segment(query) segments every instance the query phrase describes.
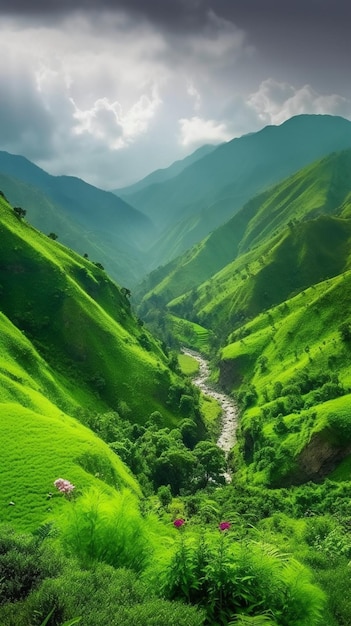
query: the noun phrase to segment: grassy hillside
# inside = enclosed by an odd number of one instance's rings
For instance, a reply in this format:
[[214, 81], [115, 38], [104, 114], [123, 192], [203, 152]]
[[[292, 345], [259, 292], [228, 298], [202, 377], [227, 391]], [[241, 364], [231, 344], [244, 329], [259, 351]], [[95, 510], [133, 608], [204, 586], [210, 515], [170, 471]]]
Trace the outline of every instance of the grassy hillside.
[[[322, 478], [350, 454], [351, 444], [346, 415], [350, 400], [349, 349], [349, 323], [351, 240], [350, 202], [351, 194], [351, 151], [342, 151], [315, 163], [250, 201], [226, 226], [218, 230], [174, 263], [168, 275], [159, 274], [161, 279], [145, 297], [141, 307], [153, 320], [152, 309], [161, 302], [174, 335], [180, 342], [200, 349], [195, 328], [209, 331], [204, 353], [212, 352], [219, 383], [237, 398], [242, 414], [239, 458], [243, 459], [243, 472], [248, 471], [252, 480], [277, 485]], [[225, 265], [225, 257], [233, 259]]]
[[127, 486], [140, 493], [138, 484], [124, 465], [96, 435], [69, 415], [84, 405], [102, 411], [102, 405], [98, 400], [94, 401], [84, 390], [79, 390], [66, 378], [57, 374], [40, 355], [29, 340], [1, 312], [0, 317], [0, 355], [0, 426], [2, 449], [0, 465], [2, 480], [2, 502], [0, 521], [10, 523], [18, 528], [34, 530], [39, 524], [57, 514], [66, 504], [65, 499], [57, 493], [53, 498], [48, 498], [48, 493], [55, 492], [53, 481], [62, 476], [73, 482], [78, 492], [90, 486], [99, 485], [105, 490]]
[[351, 147], [351, 123], [341, 117], [301, 115], [291, 119], [278, 127], [267, 127], [260, 131], [222, 144], [210, 153], [189, 166], [175, 177], [165, 182], [151, 185], [127, 196], [129, 202], [147, 215], [157, 226], [160, 232], [152, 245], [149, 270], [169, 261], [202, 239], [213, 230], [227, 221], [251, 198], [286, 177], [331, 152]]
[[335, 277], [314, 285], [278, 306], [267, 310], [236, 330], [229, 338], [228, 343], [221, 353], [220, 378], [228, 389], [235, 389], [243, 411], [241, 424], [243, 453], [250, 471], [254, 471], [256, 480], [261, 479], [273, 484], [303, 482], [310, 479], [319, 480], [325, 476], [351, 452], [351, 433], [349, 419], [351, 380], [349, 365], [351, 346], [349, 332], [351, 318], [348, 314], [351, 291], [351, 272], [347, 271]]
[[65, 176], [56, 177], [48, 174], [23, 157], [0, 151], [0, 187], [13, 206], [20, 206], [27, 210], [32, 224], [44, 232], [55, 232], [61, 242], [82, 254], [86, 253], [95, 261], [99, 261], [115, 279], [130, 286], [136, 282], [142, 271], [142, 263], [140, 255], [140, 248], [144, 243], [145, 237], [151, 228], [150, 220], [114, 194], [99, 189], [77, 178]]
[[156, 410], [161, 415], [165, 425], [177, 425], [179, 418], [177, 400], [169, 400], [169, 387], [181, 383], [178, 376], [169, 369], [169, 360], [159, 345], [132, 313], [128, 295], [109, 279], [102, 269], [38, 231], [16, 215], [11, 206], [0, 195], [0, 226], [2, 243], [0, 253], [0, 380], [0, 426], [3, 449], [1, 461], [3, 503], [0, 520], [13, 521], [18, 527], [33, 528], [64, 504], [64, 498], [58, 495], [47, 501], [47, 494], [54, 491], [53, 480], [63, 476], [76, 485], [76, 493], [97, 483], [106, 491], [115, 487], [127, 486], [140, 494], [140, 488], [128, 469], [101, 439], [75, 418], [89, 423], [89, 416], [103, 416], [112, 410], [129, 424], [145, 423]]
[[[338, 215], [348, 217], [351, 189], [351, 150], [332, 154], [301, 170], [276, 186], [250, 200], [233, 218], [208, 236], [182, 256], [167, 266], [154, 271], [140, 288], [140, 294], [155, 293], [168, 301], [181, 295], [200, 285], [215, 275], [232, 261], [256, 248], [274, 234], [280, 234], [288, 226], [292, 229], [296, 227], [298, 222], [316, 218], [320, 215]], [[266, 263], [265, 255], [265, 246], [258, 260], [261, 266]], [[241, 265], [245, 269], [246, 260]], [[250, 258], [255, 258], [254, 251]], [[318, 240], [319, 233], [315, 233]]]

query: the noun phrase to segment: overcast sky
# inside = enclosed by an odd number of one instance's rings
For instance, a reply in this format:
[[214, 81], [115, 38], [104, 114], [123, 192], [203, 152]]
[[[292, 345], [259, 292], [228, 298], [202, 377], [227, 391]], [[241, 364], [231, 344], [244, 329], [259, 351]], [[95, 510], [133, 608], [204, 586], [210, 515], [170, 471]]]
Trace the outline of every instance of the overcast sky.
[[351, 118], [351, 73], [350, 0], [101, 0], [0, 0], [0, 149], [25, 156], [53, 174], [71, 174], [105, 189], [117, 188], [138, 180], [157, 168], [165, 167], [206, 143], [218, 143], [259, 129], [268, 124], [279, 124], [298, 113], [329, 113]]

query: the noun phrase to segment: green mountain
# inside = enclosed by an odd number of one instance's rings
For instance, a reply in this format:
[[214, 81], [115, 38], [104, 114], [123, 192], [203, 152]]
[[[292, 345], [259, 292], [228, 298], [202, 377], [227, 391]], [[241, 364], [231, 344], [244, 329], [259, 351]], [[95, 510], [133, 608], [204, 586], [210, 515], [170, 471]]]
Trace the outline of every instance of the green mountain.
[[284, 178], [325, 155], [351, 146], [351, 123], [341, 117], [321, 115], [302, 115], [291, 119], [280, 126], [269, 126], [258, 132], [247, 135], [218, 146], [204, 146], [185, 159], [152, 174], [134, 185], [119, 191], [125, 199], [87, 184], [79, 179], [67, 176], [51, 176], [22, 157], [0, 152], [0, 165], [1, 187], [13, 206], [22, 206], [30, 212], [30, 222], [44, 232], [54, 232], [64, 244], [102, 264], [116, 281], [133, 288], [154, 269], [167, 263], [191, 248], [233, 217], [247, 201]]
[[160, 308], [168, 321], [170, 332], [176, 333], [180, 341], [199, 349], [199, 328], [212, 335], [218, 382], [237, 397], [242, 410], [242, 454], [251, 472], [274, 485], [319, 478], [327, 474], [344, 458], [349, 459], [351, 438], [346, 425], [346, 413], [350, 400], [349, 350], [348, 330], [351, 322], [348, 312], [351, 284], [351, 219], [351, 150], [333, 154], [307, 167], [250, 201], [232, 219], [172, 265], [155, 272], [151, 278], [139, 312], [152, 320], [158, 319], [153, 309]]
[[129, 285], [133, 284], [140, 275], [142, 264], [140, 253], [140, 247], [151, 227], [150, 220], [114, 194], [94, 187], [77, 178], [66, 176], [51, 176], [23, 157], [0, 152], [0, 187], [13, 206], [21, 206], [29, 212], [31, 223], [44, 232], [54, 232], [64, 244], [70, 246], [81, 254], [86, 253], [94, 260], [102, 263], [114, 278]]
[[125, 423], [143, 425], [156, 411], [164, 425], [172, 427], [180, 421], [179, 398], [169, 396], [170, 387], [181, 389], [182, 381], [169, 367], [169, 359], [157, 341], [144, 329], [131, 310], [127, 293], [110, 280], [105, 272], [92, 263], [36, 230], [15, 213], [4, 197], [0, 196], [1, 249], [0, 254], [0, 295], [1, 303], [0, 326], [0, 408], [2, 495], [1, 521], [12, 522], [23, 528], [34, 528], [47, 518], [51, 506], [46, 497], [53, 488], [53, 481], [63, 475], [80, 487], [101, 486], [108, 490], [127, 486], [140, 495], [140, 488], [131, 473], [107, 444], [87, 427], [94, 423], [100, 430], [109, 416], [110, 430], [118, 416]]
[[[198, 371], [190, 355], [179, 357], [151, 334], [130, 306], [130, 291], [112, 282], [101, 266], [32, 227], [24, 212], [0, 195], [0, 422], [2, 495], [0, 509], [0, 621], [3, 626], [68, 626], [80, 622], [92, 626], [109, 623], [121, 626], [203, 626], [207, 624], [279, 624], [286, 626], [344, 626], [350, 623], [351, 609], [349, 600], [351, 428], [350, 424], [351, 284], [351, 149], [347, 149], [310, 164], [253, 197], [185, 255], [154, 271], [144, 284], [140, 314], [168, 343], [200, 349], [211, 361], [212, 381], [234, 397], [241, 417], [236, 442], [227, 459], [208, 434], [219, 427], [219, 406], [201, 394], [179, 370], [179, 362], [189, 374]], [[47, 217], [58, 208], [49, 193], [3, 174], [1, 179], [23, 198], [43, 203]], [[65, 181], [65, 195], [73, 197], [80, 184]], [[232, 471], [231, 484], [224, 484], [223, 471]], [[62, 228], [69, 218], [59, 209]]]
[[[171, 263], [152, 272], [139, 288], [139, 293], [153, 293], [168, 301], [195, 288], [216, 274], [239, 256], [248, 253], [267, 239], [273, 232], [278, 233], [288, 226], [291, 231], [297, 222], [309, 220], [328, 214], [337, 215], [341, 212], [347, 218], [350, 204], [351, 176], [350, 178], [351, 150], [332, 154], [299, 171], [276, 186], [255, 197], [243, 206], [232, 219], [214, 231], [203, 240]], [[221, 275], [221, 285], [226, 281]], [[231, 276], [231, 265], [227, 272]], [[260, 257], [260, 266], [264, 264]]]
[[162, 183], [154, 184], [128, 195], [128, 201], [145, 214], [158, 226], [158, 234], [153, 238], [149, 252], [149, 270], [169, 261], [191, 247], [238, 212], [249, 199], [296, 171], [333, 151], [338, 151], [351, 146], [351, 123], [341, 117], [310, 115], [301, 115], [291, 119], [280, 126], [269, 126], [258, 132], [244, 136], [221, 145], [207, 155], [187, 167], [178, 175]]
[[173, 178], [182, 172], [185, 168], [211, 152], [215, 149], [215, 145], [204, 145], [199, 148], [188, 156], [181, 160], [176, 161], [166, 168], [159, 169], [153, 172], [139, 181], [126, 187], [112, 190], [118, 197], [125, 198], [128, 202], [128, 196], [142, 190], [143, 189], [152, 185], [164, 182]]

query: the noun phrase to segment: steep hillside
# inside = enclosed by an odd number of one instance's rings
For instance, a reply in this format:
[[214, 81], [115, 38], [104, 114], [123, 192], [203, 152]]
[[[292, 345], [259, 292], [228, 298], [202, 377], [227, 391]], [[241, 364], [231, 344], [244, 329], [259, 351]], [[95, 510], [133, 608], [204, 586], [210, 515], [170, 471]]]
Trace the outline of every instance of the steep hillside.
[[163, 183], [154, 184], [128, 196], [129, 202], [152, 219], [159, 229], [149, 253], [150, 270], [170, 260], [204, 237], [231, 217], [253, 196], [309, 164], [333, 151], [337, 151], [351, 147], [351, 123], [343, 118], [328, 116], [303, 115], [291, 119], [277, 127], [266, 127], [262, 131], [241, 137], [220, 146], [182, 171], [179, 175]]
[[123, 188], [112, 190], [116, 195], [127, 200], [129, 195], [140, 191], [143, 189], [152, 185], [164, 182], [173, 178], [182, 172], [185, 168], [211, 152], [216, 148], [212, 145], [204, 145], [188, 156], [181, 160], [176, 161], [166, 168], [156, 170], [141, 180], [133, 184]]
[[58, 496], [52, 499], [46, 495], [54, 490], [53, 481], [62, 476], [73, 482], [79, 490], [96, 484], [106, 490], [127, 485], [139, 494], [140, 489], [130, 472], [108, 446], [83, 424], [107, 415], [115, 415], [129, 424], [144, 424], [156, 410], [165, 425], [177, 424], [180, 419], [178, 401], [169, 396], [169, 386], [182, 384], [178, 376], [168, 368], [168, 358], [159, 345], [132, 314], [127, 293], [110, 280], [104, 271], [92, 263], [36, 230], [15, 213], [4, 197], [0, 196], [0, 226], [1, 234], [0, 267], [0, 379], [0, 437], [3, 445], [1, 459], [3, 506], [0, 513], [0, 520], [13, 521], [17, 526], [31, 528], [42, 522], [50, 512], [58, 510], [64, 501]]
[[351, 382], [349, 363], [351, 346], [350, 339], [351, 318], [348, 313], [351, 294], [351, 272], [347, 271], [333, 278], [314, 285], [282, 303], [259, 314], [252, 321], [240, 326], [229, 338], [227, 346], [222, 350], [219, 365], [221, 382], [229, 389], [235, 389], [242, 410], [241, 431], [242, 452], [248, 471], [256, 480], [277, 486], [302, 483], [311, 480], [321, 481], [339, 465], [335, 478], [347, 480], [349, 473], [351, 446], [351, 433], [349, 417]]
[[351, 221], [338, 218], [322, 216], [313, 220], [299, 224], [292, 231], [288, 228], [280, 234], [273, 237], [253, 251], [243, 254], [198, 289], [191, 292], [185, 297], [174, 300], [168, 305], [171, 311], [182, 317], [189, 317], [207, 328], [211, 328], [223, 340], [228, 332], [240, 322], [249, 319], [268, 307], [283, 302], [293, 294], [304, 289], [326, 277], [334, 276], [350, 267]]
[[130, 285], [135, 283], [141, 272], [142, 262], [140, 256], [140, 247], [151, 228], [150, 220], [114, 194], [94, 187], [77, 178], [65, 176], [56, 177], [48, 174], [23, 157], [0, 152], [0, 187], [13, 206], [20, 206], [28, 211], [31, 223], [44, 232], [54, 232], [64, 244], [70, 246], [81, 254], [87, 253], [95, 260], [101, 262], [115, 279]]
[[[273, 235], [278, 238], [288, 229], [292, 233], [300, 223], [324, 215], [336, 215], [347, 217], [349, 213], [351, 190], [351, 150], [332, 154], [301, 170], [279, 184], [249, 201], [231, 220], [213, 232], [205, 239], [171, 264], [152, 273], [141, 287], [139, 293], [155, 293], [165, 302], [198, 287], [202, 283], [214, 277], [219, 271], [224, 270], [218, 277], [220, 283], [223, 299], [230, 288], [225, 282], [235, 280], [234, 276], [235, 272], [241, 271], [243, 276], [251, 259], [257, 259], [253, 262], [262, 270], [267, 261], [265, 255], [272, 245], [265, 246], [265, 242]], [[317, 245], [319, 233], [323, 237], [324, 230], [322, 226], [315, 233], [303, 230], [301, 236], [305, 238], [307, 248], [309, 236]], [[206, 286], [206, 303], [201, 302], [201, 309], [207, 304], [209, 294], [217, 280], [213, 278]], [[225, 270], [226, 265], [240, 257], [241, 261]], [[242, 288], [242, 279], [239, 278], [237, 290]], [[262, 243], [263, 247], [258, 255], [256, 251]]]
[[[205, 353], [211, 353], [216, 369], [214, 376], [221, 386], [236, 397], [241, 410], [241, 430], [235, 466], [242, 477], [276, 486], [322, 479], [338, 466], [339, 476], [346, 476], [351, 450], [351, 436], [347, 418], [351, 387], [349, 368], [351, 323], [348, 313], [351, 292], [351, 150], [333, 154], [307, 167], [248, 202], [236, 216], [175, 262], [154, 272], [145, 286], [149, 289], [140, 308], [142, 314], [165, 331], [165, 321], [179, 341], [200, 350], [199, 333], [206, 338]], [[163, 311], [163, 325], [155, 312], [158, 308]]]

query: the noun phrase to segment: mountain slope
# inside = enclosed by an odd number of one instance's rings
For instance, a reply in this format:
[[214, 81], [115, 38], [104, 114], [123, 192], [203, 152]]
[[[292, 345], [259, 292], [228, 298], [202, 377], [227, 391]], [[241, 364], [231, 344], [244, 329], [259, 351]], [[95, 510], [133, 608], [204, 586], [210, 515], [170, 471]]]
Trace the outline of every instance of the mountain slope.
[[188, 156], [181, 160], [176, 161], [166, 168], [158, 169], [139, 181], [126, 187], [112, 190], [116, 195], [127, 200], [129, 195], [140, 191], [145, 188], [155, 184], [162, 183], [175, 177], [187, 167], [201, 158], [214, 150], [216, 146], [210, 145], [204, 145]]
[[[274, 187], [250, 200], [232, 219], [212, 233], [205, 239], [167, 267], [154, 272], [142, 286], [141, 291], [153, 292], [169, 300], [197, 287], [223, 269], [223, 274], [219, 279], [224, 285], [225, 266], [239, 256], [249, 252], [251, 248], [257, 247], [275, 232], [279, 233], [288, 227], [291, 231], [298, 222], [312, 219], [322, 215], [334, 214], [347, 217], [351, 201], [351, 149], [328, 156], [303, 169]], [[263, 266], [262, 250], [256, 263]], [[241, 270], [245, 271], [246, 260], [241, 265]], [[228, 275], [232, 275], [229, 268]]]
[[31, 222], [45, 232], [55, 232], [63, 243], [72, 247], [82, 253], [87, 252], [106, 267], [114, 278], [128, 284], [134, 283], [141, 270], [140, 247], [151, 227], [150, 220], [114, 194], [94, 187], [77, 178], [62, 176], [56, 177], [48, 174], [23, 157], [0, 152], [1, 189], [14, 206], [19, 205], [29, 211]]
[[351, 381], [349, 365], [350, 353], [350, 338], [344, 329], [349, 330], [351, 321], [348, 311], [351, 292], [351, 275], [349, 270], [330, 279], [311, 286], [276, 307], [268, 308], [248, 322], [241, 325], [231, 336], [222, 351], [219, 365], [221, 382], [228, 388], [236, 389], [241, 408], [241, 449], [249, 473], [259, 480], [274, 486], [297, 484], [312, 480], [319, 482], [339, 466], [338, 475], [348, 481], [351, 449], [351, 433], [349, 415]]
[[177, 176], [165, 182], [152, 185], [128, 196], [129, 201], [158, 225], [159, 230], [150, 251], [150, 270], [168, 261], [204, 237], [211, 231], [232, 217], [250, 198], [310, 163], [334, 151], [351, 147], [351, 122], [339, 117], [311, 115], [302, 115], [291, 119], [280, 126], [269, 126], [260, 131], [223, 144], [185, 169]]
[[61, 476], [75, 483], [77, 492], [95, 484], [106, 490], [127, 486], [140, 494], [140, 488], [127, 468], [105, 443], [79, 421], [97, 420], [107, 414], [115, 414], [128, 422], [144, 424], [155, 411], [161, 413], [165, 424], [174, 425], [179, 421], [178, 399], [169, 399], [169, 387], [182, 382], [168, 366], [168, 359], [158, 343], [140, 324], [131, 311], [128, 295], [109, 279], [105, 272], [87, 260], [39, 232], [17, 216], [4, 197], [0, 196], [0, 228], [2, 245], [0, 251], [0, 438], [3, 444], [1, 459], [3, 506], [0, 512], [0, 520], [14, 522], [17, 527], [34, 528], [65, 504], [61, 496], [47, 500], [47, 492], [54, 491], [53, 481]]

